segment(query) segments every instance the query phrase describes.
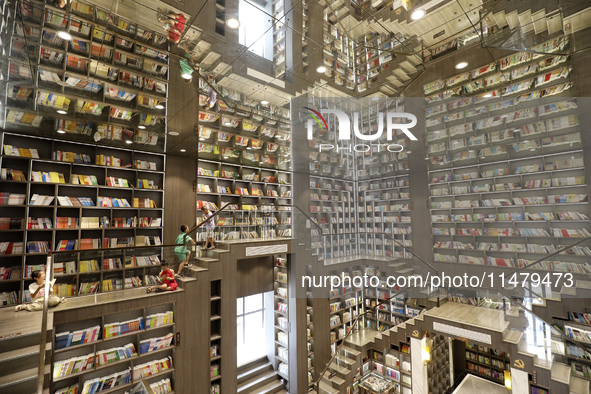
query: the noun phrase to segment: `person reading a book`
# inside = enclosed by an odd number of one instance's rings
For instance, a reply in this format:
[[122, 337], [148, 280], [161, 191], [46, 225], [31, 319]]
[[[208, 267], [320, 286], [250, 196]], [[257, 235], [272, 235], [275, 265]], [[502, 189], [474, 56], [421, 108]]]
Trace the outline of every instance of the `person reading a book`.
[[204, 214], [203, 218], [206, 222], [205, 226], [206, 228], [206, 240], [205, 249], [210, 250], [215, 249], [214, 240], [214, 234], [215, 224], [212, 217], [213, 213], [210, 212], [208, 208], [204, 206], [201, 209]]
[[154, 291], [174, 291], [177, 289], [178, 285], [175, 279], [174, 271], [169, 268], [168, 262], [162, 259], [161, 264], [161, 271], [158, 276], [158, 278], [161, 283], [160, 285], [150, 286], [146, 289], [146, 293], [150, 293]]
[[174, 44], [178, 44], [180, 40], [182, 34], [185, 28], [185, 16], [181, 13], [177, 13], [179, 14], [173, 12], [167, 13], [163, 9], [158, 9], [157, 14], [157, 21], [164, 24], [163, 28], [168, 31], [168, 37]]
[[175, 247], [175, 253], [180, 262], [177, 277], [183, 277], [183, 270], [185, 266], [190, 267], [193, 265], [189, 261], [190, 256], [191, 252], [186, 246], [190, 241], [194, 246], [197, 243], [188, 235], [189, 229], [187, 225], [184, 224], [180, 226], [181, 232], [176, 238], [175, 242], [178, 246]]
[[[46, 276], [45, 272], [42, 270], [34, 270], [31, 275], [34, 282], [29, 285], [29, 289], [32, 299], [32, 303], [24, 305], [19, 305], [14, 308], [17, 311], [25, 310], [30, 311], [42, 311], [44, 307], [45, 280]], [[53, 286], [55, 283], [55, 279], [49, 281], [49, 292], [48, 307], [54, 307], [61, 303], [66, 301], [65, 297], [61, 298], [53, 294]]]

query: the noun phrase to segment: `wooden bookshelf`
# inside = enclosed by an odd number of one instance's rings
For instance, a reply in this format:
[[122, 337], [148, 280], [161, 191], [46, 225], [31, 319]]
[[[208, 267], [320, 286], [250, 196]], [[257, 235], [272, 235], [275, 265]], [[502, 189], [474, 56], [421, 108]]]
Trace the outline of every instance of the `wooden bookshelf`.
[[[124, 313], [111, 314], [96, 318], [75, 321], [57, 325], [53, 331], [51, 360], [50, 385], [51, 392], [69, 392], [68, 388], [77, 387], [80, 392], [95, 379], [100, 379], [119, 372], [126, 377], [119, 380], [117, 385], [109, 389], [116, 392], [145, 379], [151, 385], [164, 385], [174, 389], [175, 324], [174, 319], [175, 304], [164, 304], [156, 306], [128, 311]], [[142, 365], [159, 364], [150, 375], [141, 376]], [[72, 372], [78, 363], [83, 359], [88, 361], [85, 368], [77, 372]], [[76, 340], [85, 342], [77, 345], [63, 346]], [[68, 340], [68, 332], [72, 334]]]
[[[4, 305], [26, 302], [31, 269], [44, 269], [46, 262], [44, 251], [49, 251], [111, 247], [113, 251], [93, 252], [57, 253], [54, 262], [54, 273], [56, 280], [56, 294], [67, 297], [81, 294], [82, 283], [96, 284], [92, 292], [104, 292], [154, 284], [158, 272], [161, 253], [163, 213], [165, 170], [165, 154], [122, 149], [62, 140], [20, 135], [4, 132], [2, 138], [1, 170], [18, 170], [26, 180], [0, 179], [0, 191], [5, 195], [21, 196], [19, 201], [3, 200], [0, 206], [0, 218], [8, 233], [3, 241], [11, 244], [10, 254], [7, 243], [3, 243], [0, 267], [6, 272], [0, 286]], [[116, 250], [120, 246], [150, 246], [154, 247], [138, 250]], [[21, 217], [20, 223], [10, 218]], [[100, 162], [112, 164], [107, 166]]]
[[290, 353], [289, 338], [290, 325], [288, 313], [288, 302], [289, 298], [288, 287], [288, 259], [284, 256], [275, 256], [274, 261], [273, 273], [274, 281], [274, 315], [275, 356], [273, 362], [273, 368], [277, 371], [279, 376], [287, 382], [289, 381], [289, 363]]
[[[115, 16], [95, 5], [78, 1], [70, 3], [67, 10], [58, 9], [48, 4], [34, 0], [26, 0], [16, 5], [17, 15], [8, 19], [8, 23], [15, 33], [6, 45], [8, 60], [1, 74], [6, 75], [7, 92], [3, 114], [3, 129], [31, 133], [37, 128], [45, 135], [50, 136], [64, 132], [89, 143], [95, 135], [107, 143], [123, 147], [130, 143], [136, 148], [163, 152], [166, 128], [166, 110], [168, 75], [168, 46], [166, 38], [144, 27]], [[66, 31], [73, 37], [69, 41], [58, 37], [57, 32]], [[30, 61], [34, 67], [27, 66]]]
[[[201, 109], [197, 129], [200, 142], [198, 148], [200, 159], [198, 163], [198, 210], [203, 204], [215, 209], [228, 204], [232, 204], [219, 216], [216, 228], [216, 240], [286, 237], [291, 237], [291, 214], [288, 208], [280, 205], [291, 205], [292, 198], [291, 155], [291, 131], [289, 110], [271, 105], [263, 105], [241, 93], [219, 86], [223, 93], [223, 97], [218, 97], [215, 107], [207, 110]], [[200, 79], [200, 105], [206, 105], [208, 85]]]
[[450, 340], [442, 335], [435, 335], [432, 337], [427, 339], [427, 344], [430, 350], [430, 355], [431, 359], [427, 362], [428, 368], [427, 372], [428, 376], [429, 392], [431, 394], [442, 394], [448, 391], [453, 385], [453, 378], [451, 374], [450, 353]]
[[221, 353], [222, 327], [223, 322], [221, 318], [222, 314], [221, 285], [221, 280], [213, 280], [210, 284], [211, 293], [210, 304], [210, 371], [211, 387], [210, 392], [216, 394], [222, 394], [221, 383], [221, 363], [222, 351]]

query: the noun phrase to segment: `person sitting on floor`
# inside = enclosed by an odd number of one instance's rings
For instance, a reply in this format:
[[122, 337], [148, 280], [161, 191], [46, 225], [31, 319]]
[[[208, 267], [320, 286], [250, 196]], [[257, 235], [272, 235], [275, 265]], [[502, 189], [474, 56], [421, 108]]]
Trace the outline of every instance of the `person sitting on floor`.
[[151, 286], [146, 289], [147, 293], [151, 293], [153, 291], [174, 291], [177, 289], [178, 285], [175, 279], [174, 271], [168, 267], [168, 262], [162, 259], [161, 264], [161, 271], [158, 276], [159, 279], [162, 284], [154, 286]]
[[[25, 310], [30, 311], [42, 311], [44, 307], [45, 281], [46, 275], [43, 270], [34, 270], [31, 275], [34, 282], [29, 285], [29, 290], [31, 294], [32, 303], [23, 305], [19, 305], [14, 308], [17, 311]], [[54, 307], [63, 302], [67, 302], [65, 298], [61, 298], [53, 294], [53, 286], [56, 280], [54, 279], [48, 283], [50, 287], [49, 292], [48, 307]]]

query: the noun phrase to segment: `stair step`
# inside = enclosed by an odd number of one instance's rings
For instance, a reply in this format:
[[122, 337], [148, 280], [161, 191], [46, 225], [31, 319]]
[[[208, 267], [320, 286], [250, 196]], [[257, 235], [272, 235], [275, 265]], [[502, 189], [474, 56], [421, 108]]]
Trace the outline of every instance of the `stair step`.
[[339, 394], [340, 392], [341, 391], [333, 387], [329, 384], [324, 381], [320, 381], [319, 385], [319, 389], [320, 393], [318, 394]]
[[335, 358], [335, 360], [339, 362], [344, 363], [350, 366], [356, 363], [355, 362], [355, 361], [350, 358], [342, 356], [343, 355], [337, 355]]
[[335, 371], [342, 374], [347, 374], [351, 371], [350, 370], [333, 362], [329, 367], [329, 370]]
[[238, 375], [237, 378], [238, 384], [242, 383], [246, 381], [264, 373], [265, 372], [269, 372], [273, 370], [273, 369], [270, 363], [266, 362], [265, 364], [262, 364], [252, 368]]
[[34, 368], [30, 369], [24, 370], [17, 372], [8, 375], [0, 376], [0, 392], [12, 392], [11, 386], [19, 384], [32, 383], [34, 388], [36, 385], [38, 373], [38, 368]]
[[571, 370], [570, 366], [556, 361], [552, 363], [551, 374], [551, 379], [568, 385], [570, 382], [571, 374]]
[[252, 394], [274, 394], [278, 393], [283, 390], [284, 386], [279, 380], [276, 380], [265, 385], [253, 391], [252, 390]]
[[505, 335], [504, 336], [503, 341], [506, 342], [514, 344], [518, 344], [521, 339], [523, 335], [523, 333], [518, 331], [511, 330]]
[[277, 372], [273, 371], [270, 371], [256, 376], [238, 385], [237, 393], [251, 393], [255, 390], [269, 383], [273, 380], [277, 380]]
[[270, 364], [268, 358], [264, 356], [260, 358], [238, 366], [237, 370], [237, 374], [240, 375], [252, 369], [261, 365]]
[[196, 260], [206, 262], [215, 262], [219, 261], [219, 259], [208, 257], [204, 257], [204, 256], [202, 257], [196, 257]]
[[402, 267], [406, 265], [406, 263], [400, 262], [398, 263], [388, 264], [388, 267], [399, 268], [397, 267]]
[[354, 349], [346, 346], [342, 346], [341, 349], [341, 351], [343, 351], [356, 357], [360, 355], [361, 354], [360, 351]]
[[571, 376], [571, 381], [569, 387], [569, 393], [572, 394], [590, 394], [589, 381], [578, 377], [573, 376], [572, 378]]
[[[24, 348], [11, 351], [0, 353], [0, 363], [4, 362], [11, 361], [21, 358], [39, 354], [39, 345], [35, 345]], [[48, 343], [46, 349], [50, 349], [52, 344]]]
[[405, 274], [413, 272], [415, 270], [412, 268], [407, 268], [397, 271], [396, 272], [400, 274]]
[[331, 382], [337, 385], [338, 386], [343, 385], [345, 382], [345, 380], [336, 375], [331, 378], [328, 377], [328, 374], [327, 374], [323, 376], [323, 379], [329, 382]]

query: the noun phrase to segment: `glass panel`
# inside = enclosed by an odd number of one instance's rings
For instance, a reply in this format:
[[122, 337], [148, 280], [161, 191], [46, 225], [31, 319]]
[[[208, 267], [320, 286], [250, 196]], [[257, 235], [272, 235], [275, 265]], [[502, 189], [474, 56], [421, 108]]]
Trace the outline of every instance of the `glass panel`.
[[243, 314], [243, 308], [244, 298], [238, 298], [237, 301], [237, 315], [239, 316]]
[[259, 310], [263, 309], [263, 305], [262, 294], [258, 294], [251, 296], [245, 297], [245, 309], [244, 313], [248, 313]]

